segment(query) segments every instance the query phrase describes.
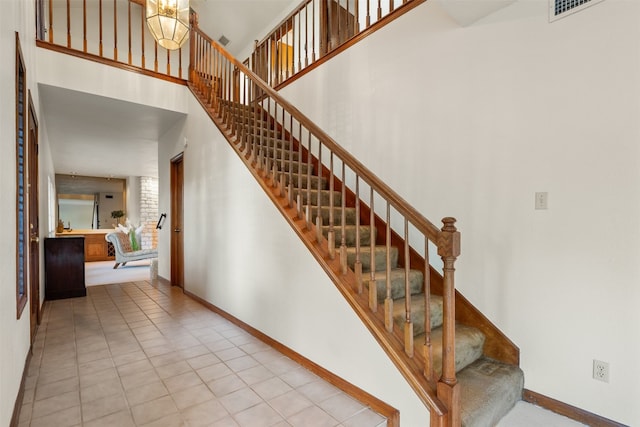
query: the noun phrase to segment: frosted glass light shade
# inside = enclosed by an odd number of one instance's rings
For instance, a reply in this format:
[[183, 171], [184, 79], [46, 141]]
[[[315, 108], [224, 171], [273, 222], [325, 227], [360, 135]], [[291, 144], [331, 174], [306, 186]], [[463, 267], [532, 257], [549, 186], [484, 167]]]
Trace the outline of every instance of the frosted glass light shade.
[[189, 37], [189, 0], [146, 0], [146, 17], [148, 28], [159, 45], [169, 50], [179, 49]]

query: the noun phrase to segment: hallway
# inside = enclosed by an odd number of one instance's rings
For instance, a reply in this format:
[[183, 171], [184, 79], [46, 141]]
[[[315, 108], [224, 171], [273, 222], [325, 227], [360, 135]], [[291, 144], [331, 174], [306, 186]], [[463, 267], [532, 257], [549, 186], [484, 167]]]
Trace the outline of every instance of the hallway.
[[384, 418], [228, 321], [170, 286], [140, 281], [120, 284], [87, 287], [87, 297], [46, 302], [42, 324], [38, 330], [26, 381], [19, 426], [31, 426], [321, 426], [370, 427], [387, 425]]

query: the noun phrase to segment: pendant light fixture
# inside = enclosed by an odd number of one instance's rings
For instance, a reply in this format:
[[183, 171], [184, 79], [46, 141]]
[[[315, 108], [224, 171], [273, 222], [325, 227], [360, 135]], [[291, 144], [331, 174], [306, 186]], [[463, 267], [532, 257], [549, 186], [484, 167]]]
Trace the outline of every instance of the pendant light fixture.
[[171, 50], [179, 49], [185, 42], [189, 35], [189, 0], [146, 0], [146, 18], [149, 29], [158, 44], [166, 49]]

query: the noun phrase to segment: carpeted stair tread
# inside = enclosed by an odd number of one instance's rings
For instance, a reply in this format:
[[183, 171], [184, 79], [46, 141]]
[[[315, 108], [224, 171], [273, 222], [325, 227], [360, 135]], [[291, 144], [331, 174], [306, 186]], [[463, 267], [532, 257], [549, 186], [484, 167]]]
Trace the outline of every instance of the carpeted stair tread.
[[521, 400], [524, 382], [524, 376], [522, 371], [518, 366], [506, 364], [483, 357], [458, 373], [457, 378], [461, 391], [461, 418], [463, 427], [480, 427], [493, 426], [511, 410], [517, 401]]
[[[321, 194], [321, 206], [329, 206], [330, 202], [330, 190], [319, 190], [311, 189], [310, 194], [310, 200], [307, 200], [308, 190], [306, 189], [293, 188], [293, 192], [294, 200], [296, 200], [299, 193], [302, 197], [302, 204], [305, 205], [318, 206], [318, 190]], [[334, 206], [341, 205], [341, 193], [338, 191], [334, 191], [334, 201], [333, 199]]]
[[284, 148], [289, 149], [291, 142], [287, 140], [280, 138], [276, 138], [264, 137], [263, 139], [257, 138], [255, 142], [259, 145], [271, 147], [275, 147], [280, 149]]
[[285, 162], [284, 166], [283, 171], [288, 173], [290, 169], [294, 174], [299, 174], [299, 170], [302, 175], [308, 175], [308, 170], [313, 177], [314, 168], [313, 164], [309, 165], [304, 162], [300, 163], [296, 162]]
[[[360, 245], [370, 245], [373, 230], [373, 240], [375, 240], [376, 230], [375, 226], [373, 229], [367, 225], [360, 225]], [[356, 246], [356, 225], [345, 225], [344, 230], [345, 234], [346, 246]], [[341, 246], [341, 240], [343, 231], [343, 227], [334, 227], [336, 247]], [[327, 238], [330, 228], [329, 226], [322, 226], [322, 233], [326, 239]]]
[[297, 162], [298, 161], [299, 153], [296, 151], [291, 151], [286, 149], [282, 149], [270, 147], [263, 147], [263, 152], [270, 158], [275, 158], [279, 161], [283, 158], [286, 160], [291, 159]]
[[[319, 178], [317, 175], [312, 175], [309, 177], [305, 174], [300, 175], [292, 174], [291, 176], [293, 187], [303, 188], [307, 188], [307, 182], [310, 181], [312, 189], [317, 189], [319, 188], [326, 189], [327, 183], [327, 179], [323, 177]], [[285, 185], [288, 185], [289, 181], [289, 174], [285, 174]]]
[[[390, 279], [391, 298], [395, 300], [405, 296], [405, 270], [402, 268], [395, 268], [390, 271]], [[409, 277], [410, 291], [412, 295], [415, 295], [421, 293], [423, 288], [423, 273], [417, 270], [409, 270]], [[375, 272], [378, 301], [383, 302], [386, 297], [386, 279], [387, 275], [385, 270]], [[363, 280], [368, 290], [370, 273], [364, 274]]]
[[[386, 246], [376, 246], [374, 249], [375, 271], [382, 271], [386, 270]], [[367, 273], [371, 271], [371, 250], [369, 246], [360, 248], [360, 261], [362, 265], [363, 272]], [[346, 249], [347, 255], [347, 263], [350, 268], [354, 269], [356, 258], [356, 247], [352, 247]], [[398, 261], [398, 249], [395, 247], [390, 247], [390, 264], [392, 268], [396, 268]]]
[[[425, 314], [424, 305], [424, 293], [411, 296], [411, 319], [413, 323], [414, 337], [424, 333], [425, 332], [424, 325]], [[430, 320], [432, 330], [442, 325], [443, 319], [443, 300], [441, 296], [430, 295]], [[400, 298], [393, 301], [393, 313], [394, 323], [402, 330], [404, 329], [405, 319], [405, 298]]]
[[[356, 220], [356, 209], [347, 207], [345, 210], [345, 224], [355, 224]], [[320, 208], [320, 215], [323, 221], [323, 224], [327, 225], [329, 224], [331, 207], [330, 209], [327, 205]], [[334, 217], [334, 225], [338, 226], [342, 224], [341, 207], [333, 207]], [[316, 223], [318, 214], [318, 208], [313, 206], [311, 212], [314, 223]]]
[[[455, 368], [457, 373], [482, 357], [485, 338], [484, 334], [476, 328], [460, 324], [456, 324], [455, 335]], [[443, 331], [441, 326], [436, 328], [432, 328], [431, 338], [433, 361], [434, 369], [438, 378], [442, 373], [442, 335]], [[420, 335], [415, 337], [415, 342], [424, 342], [425, 333], [421, 333]]]

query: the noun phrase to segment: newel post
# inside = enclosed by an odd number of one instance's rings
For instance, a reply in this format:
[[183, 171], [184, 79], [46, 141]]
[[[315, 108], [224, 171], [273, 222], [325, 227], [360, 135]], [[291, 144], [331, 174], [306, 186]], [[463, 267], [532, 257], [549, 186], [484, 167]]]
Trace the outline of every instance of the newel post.
[[455, 226], [456, 218], [447, 217], [442, 219], [443, 225], [438, 240], [438, 253], [443, 261], [443, 336], [442, 375], [437, 386], [437, 396], [441, 399], [448, 409], [448, 420], [447, 425], [457, 427], [461, 425], [460, 412], [460, 392], [456, 377], [455, 366], [455, 284], [454, 275], [455, 269], [454, 265], [457, 258], [460, 254], [460, 235]]

